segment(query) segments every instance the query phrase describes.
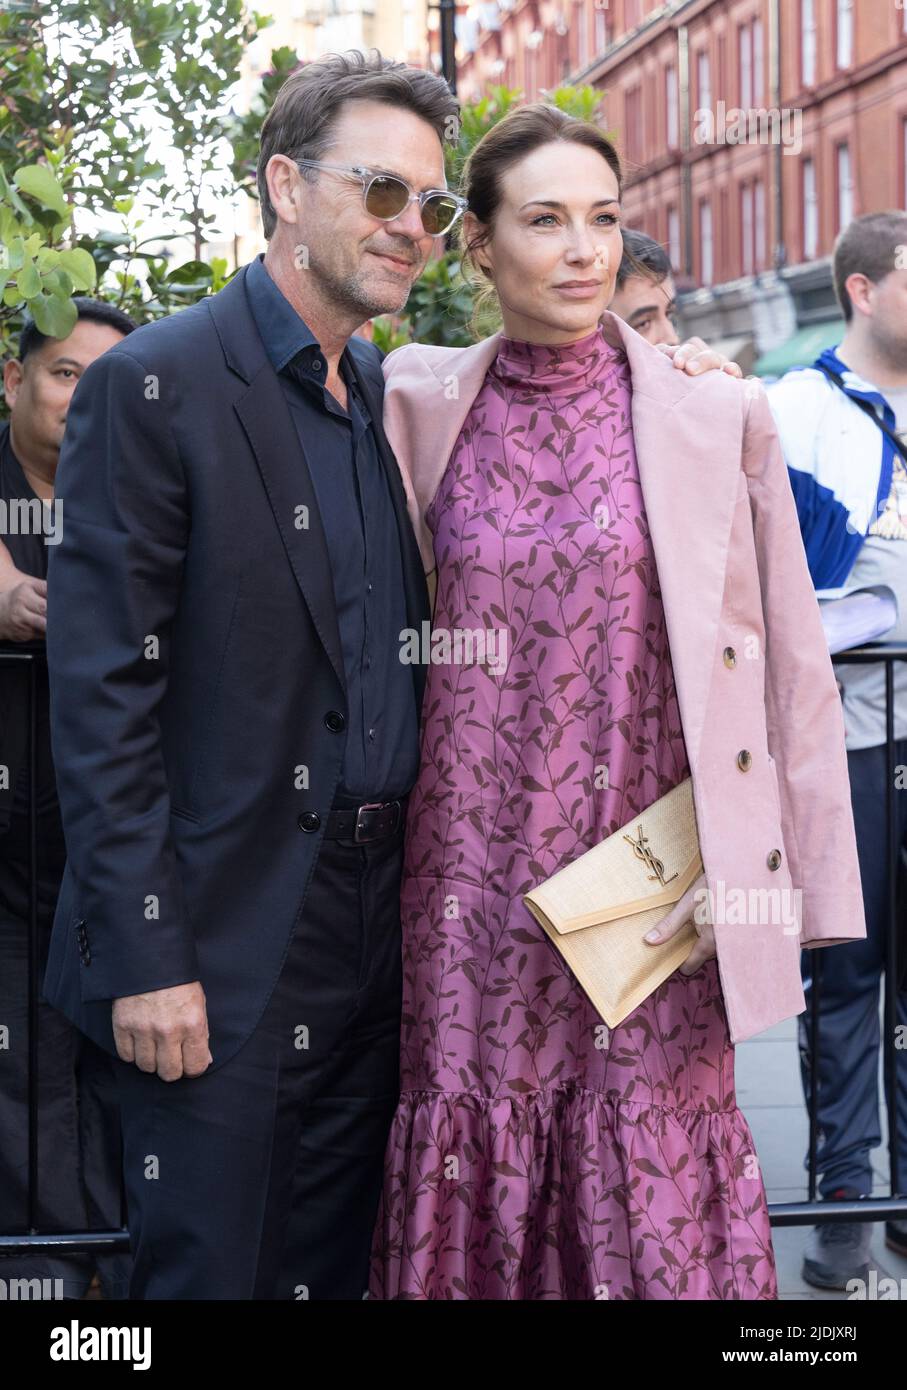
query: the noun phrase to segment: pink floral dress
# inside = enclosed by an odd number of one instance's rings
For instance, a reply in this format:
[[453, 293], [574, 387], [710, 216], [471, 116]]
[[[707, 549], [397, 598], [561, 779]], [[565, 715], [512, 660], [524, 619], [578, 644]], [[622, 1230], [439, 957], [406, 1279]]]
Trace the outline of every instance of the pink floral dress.
[[495, 658], [430, 665], [423, 715], [422, 766], [409, 811], [403, 902], [404, 978], [401, 1096], [387, 1150], [385, 1183], [374, 1243], [371, 1297], [389, 1299], [774, 1299], [777, 1290], [766, 1198], [750, 1130], [735, 1101], [734, 1060], [714, 959], [688, 978], [677, 972], [610, 1034], [522, 901], [520, 895], [626, 822], [688, 774], [659, 587], [634, 451], [629, 365], [598, 331], [569, 346], [546, 347], [503, 338], [428, 513], [440, 580], [432, 628], [492, 632], [498, 639]]

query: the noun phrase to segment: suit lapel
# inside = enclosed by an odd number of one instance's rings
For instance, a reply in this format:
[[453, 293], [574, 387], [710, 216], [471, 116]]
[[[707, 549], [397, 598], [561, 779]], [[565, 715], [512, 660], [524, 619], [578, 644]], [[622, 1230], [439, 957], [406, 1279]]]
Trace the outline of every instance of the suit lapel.
[[329, 553], [307, 461], [277, 376], [269, 366], [251, 385], [247, 393], [233, 404], [251, 445], [285, 550], [315, 627], [345, 693], [346, 686]]
[[329, 554], [309, 468], [278, 378], [268, 360], [248, 302], [244, 284], [245, 266], [220, 293], [207, 300], [229, 367], [248, 383], [248, 389], [232, 403], [252, 449], [286, 555], [316, 630], [344, 692], [346, 686]]

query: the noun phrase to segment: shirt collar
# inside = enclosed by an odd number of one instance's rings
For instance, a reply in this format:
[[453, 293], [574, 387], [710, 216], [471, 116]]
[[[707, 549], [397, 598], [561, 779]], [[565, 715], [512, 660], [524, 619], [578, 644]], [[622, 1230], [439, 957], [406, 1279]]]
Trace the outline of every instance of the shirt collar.
[[263, 265], [263, 253], [255, 257], [249, 265], [246, 277], [246, 287], [251, 309], [261, 336], [269, 360], [275, 372], [279, 372], [305, 348], [319, 349], [320, 345], [308, 326], [279, 288]]
[[883, 393], [878, 387], [862, 378], [842, 361], [835, 348], [828, 348], [816, 360], [816, 366], [823, 362], [841, 377], [847, 394], [855, 398], [866, 400], [886, 412], [892, 410]]

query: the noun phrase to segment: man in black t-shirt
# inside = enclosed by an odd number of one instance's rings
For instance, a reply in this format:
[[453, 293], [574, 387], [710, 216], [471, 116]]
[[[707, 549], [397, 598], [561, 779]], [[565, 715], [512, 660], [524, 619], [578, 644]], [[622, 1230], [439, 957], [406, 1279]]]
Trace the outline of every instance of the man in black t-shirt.
[[[66, 339], [46, 338], [30, 321], [22, 331], [18, 357], [4, 363], [3, 382], [10, 419], [0, 424], [0, 651], [33, 653], [36, 661], [36, 784], [37, 854], [35, 873], [39, 943], [39, 980], [43, 978], [48, 942], [66, 857], [50, 747], [48, 682], [44, 653], [48, 546], [59, 542], [63, 508], [54, 500], [54, 482], [69, 402], [79, 378], [88, 365], [135, 327], [126, 315], [99, 300], [75, 299], [79, 318]], [[0, 663], [0, 1234], [27, 1232], [27, 1182], [28, 928], [30, 901], [27, 668]], [[38, 1231], [53, 1232], [120, 1225], [119, 1131], [110, 1059], [41, 999], [38, 1008]], [[63, 1297], [82, 1297], [97, 1270], [107, 1298], [127, 1296], [129, 1256], [37, 1255], [0, 1257], [0, 1278], [61, 1279]]]

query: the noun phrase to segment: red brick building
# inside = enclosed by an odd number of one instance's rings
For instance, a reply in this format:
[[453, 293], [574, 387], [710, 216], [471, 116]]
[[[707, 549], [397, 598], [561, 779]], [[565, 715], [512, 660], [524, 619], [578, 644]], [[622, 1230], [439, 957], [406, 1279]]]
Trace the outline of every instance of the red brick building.
[[529, 100], [562, 82], [589, 83], [603, 88], [603, 122], [614, 137], [626, 167], [624, 222], [648, 233], [668, 247], [685, 294], [684, 325], [714, 339], [751, 340], [752, 356], [789, 338], [794, 331], [837, 318], [828, 260], [839, 228], [859, 213], [904, 205], [907, 198], [907, 0], [614, 0], [500, 0], [468, 7], [459, 21], [458, 94], [468, 99], [496, 83], [522, 87]]

